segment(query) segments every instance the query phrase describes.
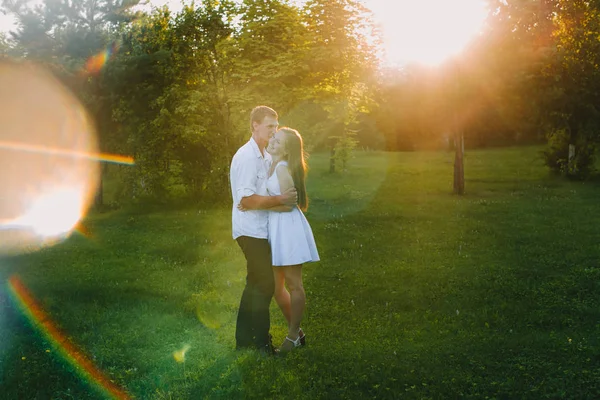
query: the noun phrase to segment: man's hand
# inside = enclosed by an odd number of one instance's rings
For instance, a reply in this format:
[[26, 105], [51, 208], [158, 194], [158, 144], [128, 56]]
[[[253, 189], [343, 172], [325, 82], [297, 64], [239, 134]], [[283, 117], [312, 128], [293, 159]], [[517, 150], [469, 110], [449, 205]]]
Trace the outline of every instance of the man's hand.
[[281, 197], [282, 205], [293, 207], [297, 205], [297, 193], [296, 189], [293, 187], [289, 189], [282, 193]]

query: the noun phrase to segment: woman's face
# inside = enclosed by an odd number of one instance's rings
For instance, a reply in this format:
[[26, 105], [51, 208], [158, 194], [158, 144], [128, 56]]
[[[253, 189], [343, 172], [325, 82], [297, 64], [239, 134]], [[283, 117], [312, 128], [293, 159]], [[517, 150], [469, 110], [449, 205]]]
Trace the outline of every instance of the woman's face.
[[285, 157], [283, 156], [287, 155], [285, 148], [285, 136], [283, 131], [277, 131], [271, 138], [268, 145], [267, 150], [272, 156]]

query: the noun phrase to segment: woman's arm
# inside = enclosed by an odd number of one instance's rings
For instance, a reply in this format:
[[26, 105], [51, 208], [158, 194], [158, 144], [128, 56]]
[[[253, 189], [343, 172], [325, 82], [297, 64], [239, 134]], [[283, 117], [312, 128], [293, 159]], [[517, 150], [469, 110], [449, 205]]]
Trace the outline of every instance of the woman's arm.
[[[288, 212], [293, 210], [295, 206], [281, 205], [277, 205], [269, 208], [262, 208], [262, 210], [280, 212]], [[247, 211], [250, 209], [245, 208], [242, 204], [238, 204], [238, 209], [242, 211]]]
[[[284, 204], [278, 202], [277, 204], [272, 204], [268, 207], [262, 208], [255, 207], [253, 203], [243, 201], [237, 206], [241, 211], [245, 211], [255, 209], [260, 209], [278, 212], [289, 212], [293, 210], [297, 203], [297, 193], [290, 173], [286, 166], [281, 165], [276, 168], [276, 172], [282, 194], [279, 196], [270, 196], [273, 198], [287, 195], [293, 198], [293, 202], [289, 201]], [[262, 197], [261, 195], [256, 197]]]
[[[287, 166], [283, 165], [279, 165], [276, 169], [276, 172], [280, 187], [281, 193], [292, 190], [296, 190], [292, 177]], [[296, 204], [292, 206], [288, 205], [283, 205], [270, 208], [269, 207], [269, 211], [286, 212], [292, 211]]]

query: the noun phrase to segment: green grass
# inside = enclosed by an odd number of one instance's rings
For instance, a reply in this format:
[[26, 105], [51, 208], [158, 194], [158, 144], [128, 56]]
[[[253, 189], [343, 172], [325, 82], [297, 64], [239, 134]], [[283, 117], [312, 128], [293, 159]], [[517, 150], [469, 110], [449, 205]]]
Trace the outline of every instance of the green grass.
[[[400, 398], [596, 398], [600, 396], [600, 218], [597, 208], [600, 186], [589, 182], [572, 182], [550, 177], [538, 157], [539, 147], [468, 151], [466, 162], [466, 196], [452, 196], [452, 155], [448, 153], [358, 153], [346, 173], [329, 175], [327, 155], [316, 154], [310, 159], [309, 192], [312, 201], [307, 215], [315, 233], [322, 261], [304, 268], [308, 307], [304, 325], [309, 345], [283, 359], [265, 359], [252, 352], [233, 352], [236, 311], [244, 281], [244, 258], [230, 236], [230, 210], [189, 208], [149, 213], [121, 211], [90, 216], [86, 222], [93, 234], [91, 239], [75, 236], [54, 248], [2, 261], [1, 276], [17, 273], [56, 322], [109, 377], [139, 399], [264, 398], [325, 399]], [[0, 297], [0, 385], [9, 398], [96, 399], [101, 395], [76, 376], [15, 310], [4, 293]], [[278, 344], [285, 335], [284, 321], [273, 303], [272, 330]], [[190, 345], [185, 365], [176, 363], [172, 352]]]

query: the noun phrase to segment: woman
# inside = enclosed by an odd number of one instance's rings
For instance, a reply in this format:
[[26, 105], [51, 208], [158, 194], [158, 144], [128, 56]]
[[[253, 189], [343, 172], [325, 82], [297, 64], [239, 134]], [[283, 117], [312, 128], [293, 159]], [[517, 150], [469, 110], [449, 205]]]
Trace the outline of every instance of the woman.
[[281, 206], [269, 209], [269, 241], [271, 246], [273, 267], [275, 282], [275, 291], [274, 296], [288, 323], [288, 333], [280, 348], [280, 352], [287, 352], [305, 343], [304, 334], [300, 328], [300, 324], [304, 313], [306, 300], [302, 280], [302, 267], [304, 263], [319, 261], [319, 257], [312, 231], [302, 211], [306, 211], [308, 204], [305, 184], [306, 166], [304, 155], [302, 138], [296, 130], [289, 128], [280, 128], [270, 140], [267, 150], [272, 155], [272, 162], [267, 183], [267, 188], [270, 195], [278, 195], [293, 187], [297, 190], [298, 205], [294, 207]]

